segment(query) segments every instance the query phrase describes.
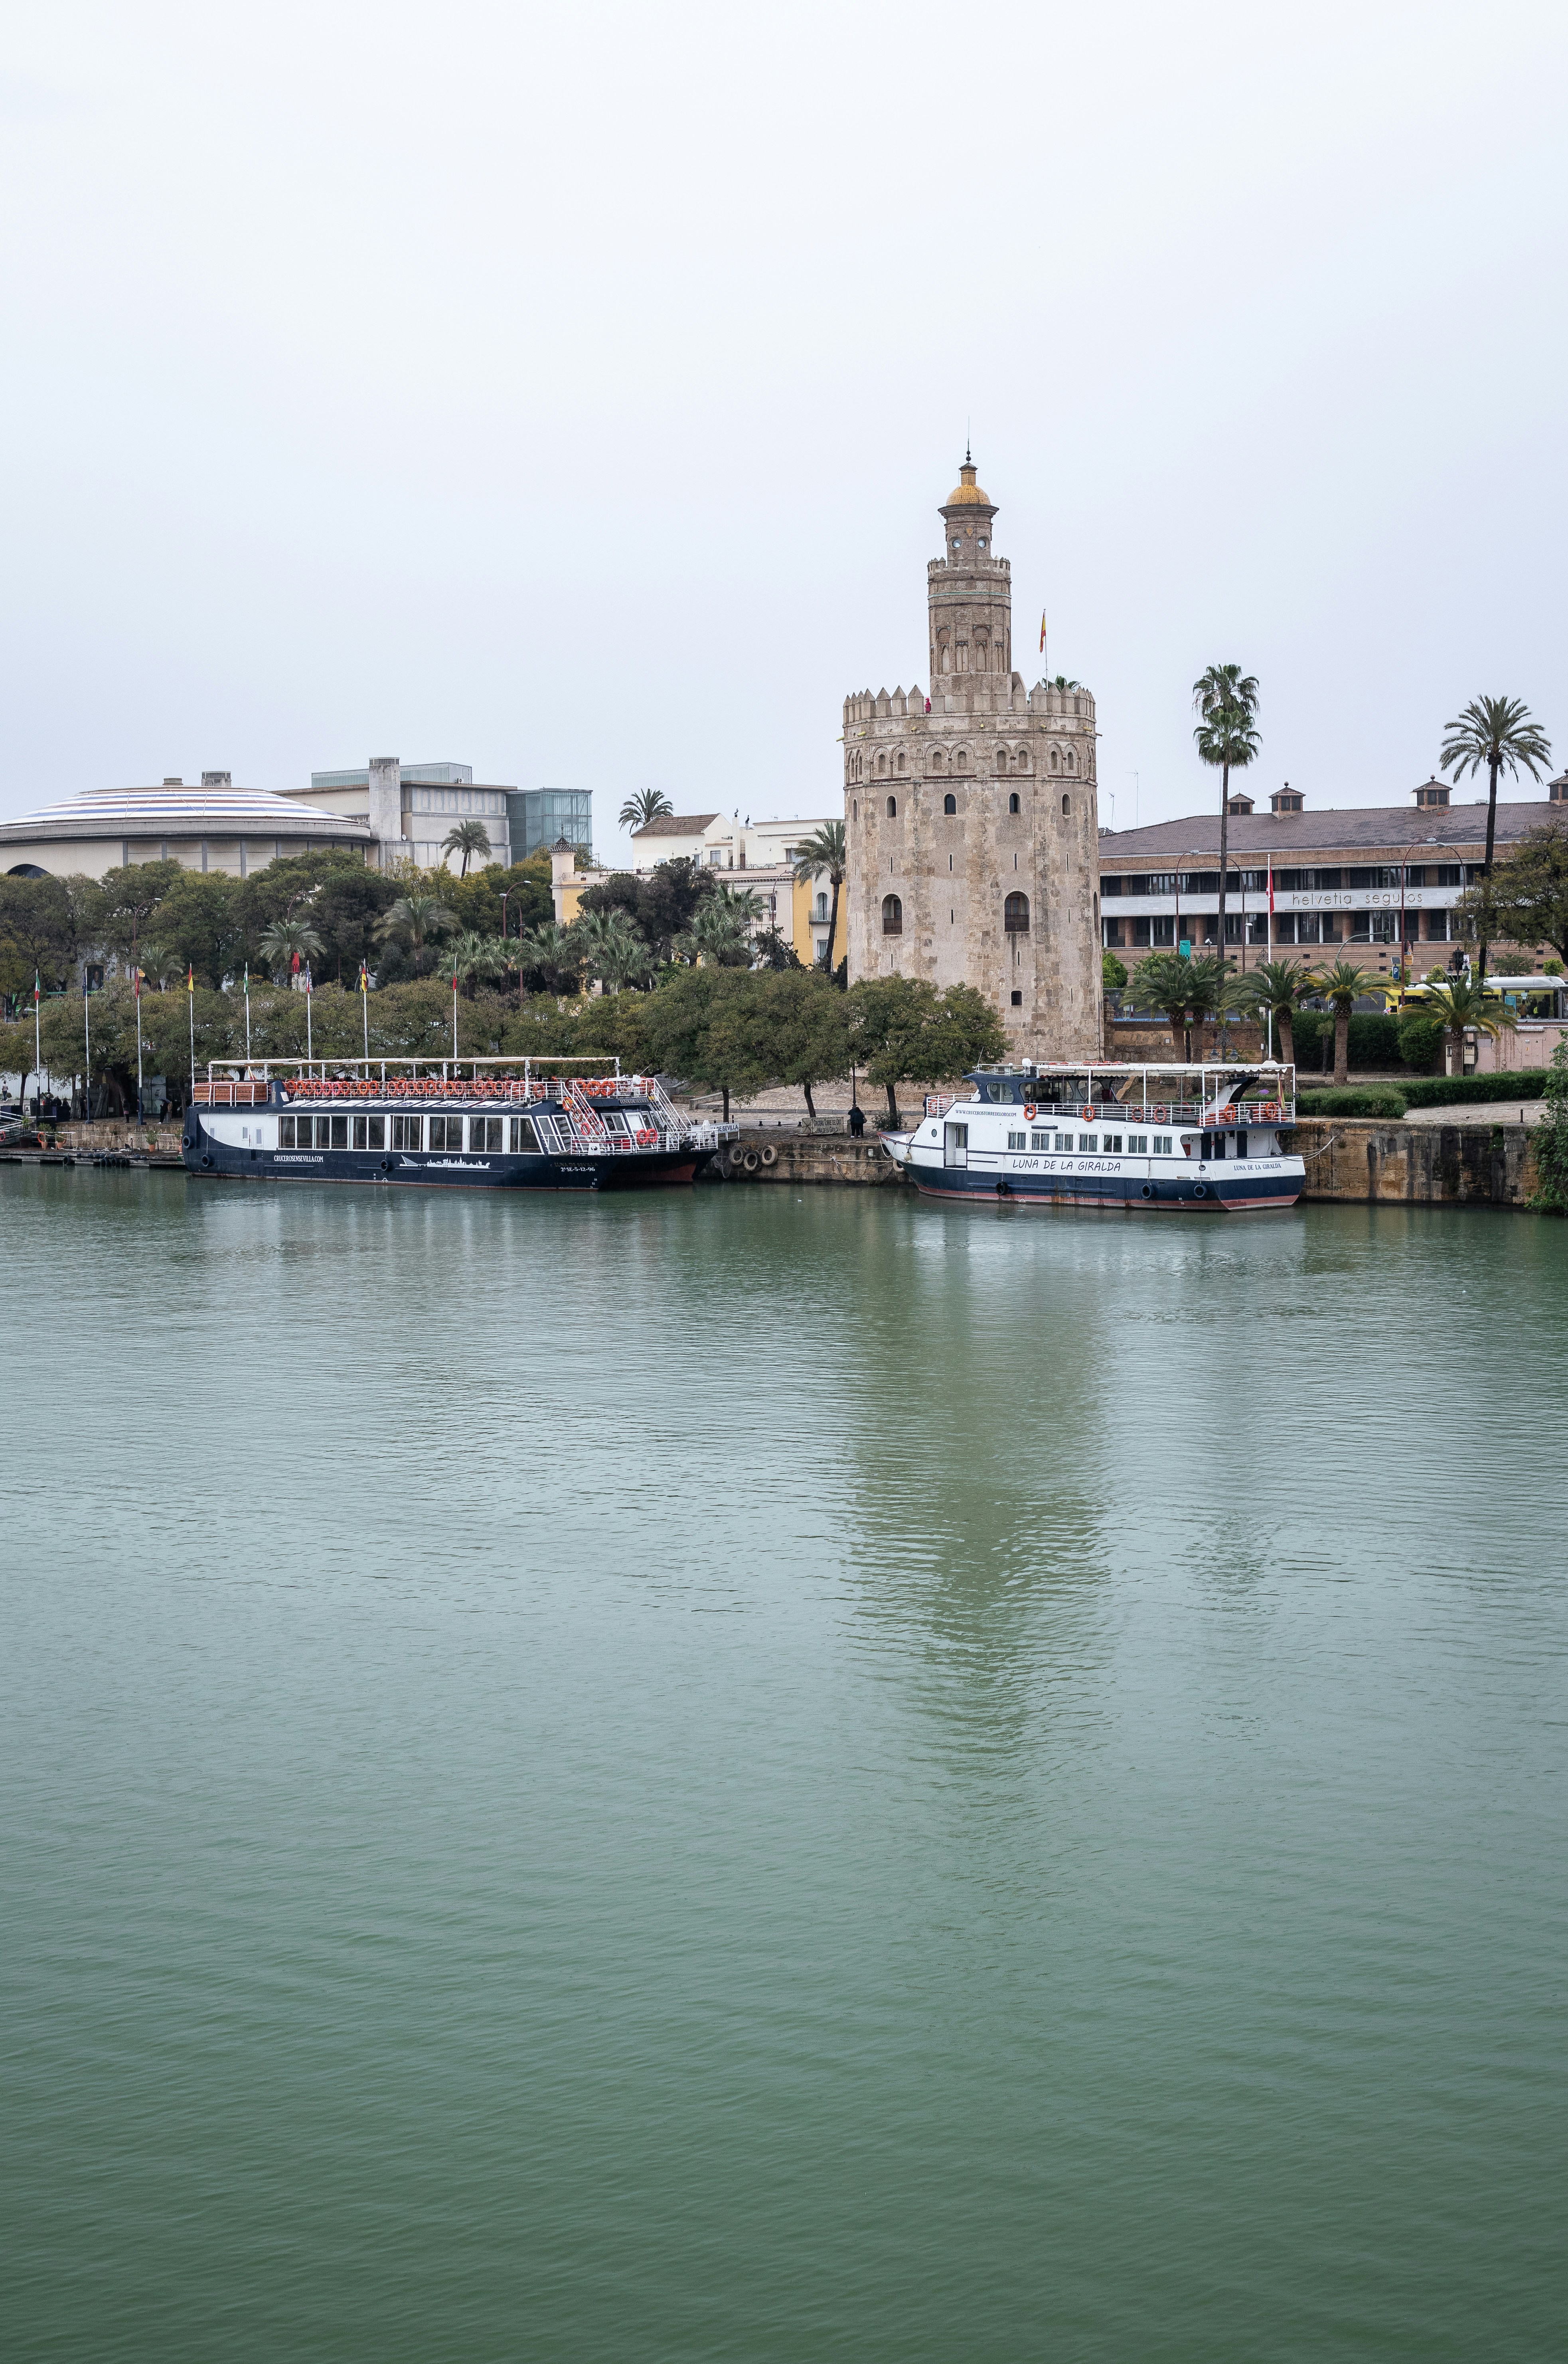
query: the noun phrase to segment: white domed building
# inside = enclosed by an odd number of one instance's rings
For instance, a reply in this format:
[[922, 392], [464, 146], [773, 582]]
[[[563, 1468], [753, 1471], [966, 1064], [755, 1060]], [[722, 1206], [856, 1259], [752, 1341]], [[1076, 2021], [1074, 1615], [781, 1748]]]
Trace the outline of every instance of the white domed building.
[[83, 875], [95, 878], [127, 864], [172, 859], [195, 871], [220, 871], [242, 877], [277, 859], [328, 847], [358, 848], [368, 859], [373, 843], [369, 820], [325, 810], [271, 791], [235, 787], [228, 772], [208, 772], [196, 786], [170, 777], [156, 786], [93, 790], [0, 825], [0, 870], [21, 876]]

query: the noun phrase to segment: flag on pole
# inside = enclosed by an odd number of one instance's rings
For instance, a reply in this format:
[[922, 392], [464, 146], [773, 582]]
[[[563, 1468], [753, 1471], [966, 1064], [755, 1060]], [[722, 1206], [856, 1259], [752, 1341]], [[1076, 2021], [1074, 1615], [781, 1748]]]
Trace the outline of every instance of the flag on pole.
[[362, 959], [359, 982], [361, 993], [368, 993], [368, 974], [366, 963]]
[[1042, 608], [1040, 642], [1040, 651], [1042, 654], [1046, 650], [1047, 636], [1047, 623], [1046, 611]]
[[293, 953], [291, 958], [291, 975], [296, 978], [301, 967], [300, 956], [296, 949]]
[[188, 965], [187, 980], [187, 993], [194, 996], [194, 965]]
[[39, 969], [35, 968], [35, 988], [34, 993], [35, 1006], [41, 1000], [41, 985]]
[[132, 972], [133, 993], [137, 1000], [139, 1000], [140, 989], [144, 973], [140, 970], [139, 966], [134, 966]]
[[311, 967], [308, 960], [305, 965], [305, 988], [308, 998], [313, 992], [313, 980]]

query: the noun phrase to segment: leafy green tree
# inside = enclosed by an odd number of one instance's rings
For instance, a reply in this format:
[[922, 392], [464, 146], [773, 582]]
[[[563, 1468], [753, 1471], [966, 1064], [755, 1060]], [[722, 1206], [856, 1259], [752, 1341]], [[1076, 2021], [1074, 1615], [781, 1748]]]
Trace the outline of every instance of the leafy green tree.
[[462, 855], [460, 876], [467, 878], [471, 860], [477, 853], [491, 854], [492, 845], [488, 831], [482, 820], [471, 818], [458, 820], [448, 832], [442, 845], [443, 853]]
[[434, 895], [417, 890], [398, 896], [373, 931], [379, 945], [406, 953], [417, 977], [429, 973], [434, 965], [436, 949], [441, 939], [451, 932], [456, 922], [452, 910]]
[[758, 1054], [753, 1031], [748, 1024], [727, 1022], [732, 1004], [746, 1011], [754, 1009], [759, 980], [743, 972], [706, 966], [673, 971], [639, 1006], [650, 1067], [722, 1093], [725, 1117], [728, 1121], [731, 1094], [762, 1088], [769, 1080], [766, 1065]]
[[673, 808], [666, 794], [655, 788], [648, 787], [631, 794], [622, 805], [618, 816], [618, 825], [634, 832], [650, 827], [655, 820], [673, 816]]
[[1568, 1216], [1568, 1034], [1558, 1040], [1544, 1087], [1545, 1114], [1534, 1135], [1538, 1184], [1529, 1202], [1536, 1210]]
[[1221, 771], [1222, 788], [1220, 808], [1218, 941], [1220, 955], [1225, 954], [1229, 782], [1232, 770], [1245, 768], [1256, 758], [1261, 743], [1255, 722], [1260, 687], [1254, 676], [1242, 676], [1239, 663], [1211, 664], [1194, 685], [1195, 706], [1201, 719], [1194, 733], [1200, 761]]
[[1272, 1018], [1277, 1056], [1286, 1065], [1296, 1065], [1294, 1029], [1296, 1009], [1312, 988], [1312, 974], [1306, 963], [1277, 958], [1229, 981], [1229, 1005], [1240, 1011], [1255, 1013], [1262, 1022]]
[[753, 965], [776, 972], [801, 971], [805, 967], [791, 942], [774, 925], [758, 931], [752, 940]]
[[183, 874], [183, 865], [171, 860], [115, 867], [106, 874], [100, 885], [99, 927], [105, 949], [133, 964], [139, 963], [140, 942], [164, 897]]
[[830, 977], [834, 976], [834, 951], [841, 886], [847, 872], [847, 843], [845, 824], [841, 821], [828, 821], [799, 845], [792, 874], [796, 884], [810, 885], [819, 875], [827, 874], [831, 889], [828, 935], [821, 965]]
[[1484, 878], [1467, 889], [1462, 907], [1470, 931], [1486, 945], [1501, 941], [1515, 943], [1530, 955], [1540, 943], [1551, 945], [1562, 961], [1568, 962], [1568, 825], [1555, 819], [1527, 833], [1496, 865], [1490, 879]]
[[861, 981], [849, 989], [851, 1063], [863, 1068], [870, 1082], [885, 1089], [891, 1128], [899, 1129], [896, 1087], [899, 1083], [923, 1081], [934, 1084], [959, 1076], [973, 1066], [1004, 1058], [1008, 1045], [1003, 1026], [990, 1004], [973, 987], [959, 985], [940, 993], [927, 981], [896, 976]]
[[306, 907], [310, 922], [322, 938], [321, 974], [351, 989], [357, 983], [361, 963], [374, 968], [377, 953], [375, 927], [397, 898], [397, 883], [384, 872], [362, 864], [332, 871], [317, 886]]
[[1494, 1039], [1501, 1030], [1504, 1015], [1500, 995], [1482, 988], [1481, 983], [1459, 976], [1429, 987], [1424, 998], [1425, 1010], [1444, 1029], [1450, 1047], [1446, 1071], [1451, 1075], [1462, 1074], [1464, 1034], [1472, 1030]]
[[241, 882], [226, 873], [181, 870], [161, 900], [150, 925], [164, 953], [177, 964], [183, 976], [187, 968], [194, 969], [197, 981], [216, 990], [242, 962], [244, 954], [244, 932], [239, 898]]
[[1132, 982], [1136, 996], [1142, 1003], [1168, 1019], [1177, 1058], [1191, 1063], [1191, 1027], [1218, 1013], [1227, 998], [1228, 976], [1224, 963], [1218, 956], [1184, 959], [1178, 953], [1167, 951], [1151, 953], [1135, 966]]
[[302, 855], [279, 858], [240, 882], [237, 901], [242, 936], [241, 959], [259, 960], [260, 939], [273, 920], [306, 916], [328, 935], [318, 898], [328, 883], [375, 878], [391, 889], [384, 898], [388, 903], [400, 890], [385, 875], [368, 871], [361, 853], [353, 848], [322, 848]]
[[49, 990], [70, 982], [74, 965], [94, 940], [95, 886], [85, 878], [48, 876], [38, 879], [0, 875], [0, 993], [30, 994], [36, 973]]
[[677, 857], [656, 866], [648, 877], [619, 872], [583, 891], [579, 904], [580, 912], [623, 910], [649, 946], [656, 965], [670, 961], [676, 941], [688, 931], [700, 907], [717, 890], [716, 875], [688, 857]]
[[1113, 950], [1106, 949], [1102, 956], [1102, 985], [1106, 991], [1116, 991], [1125, 987], [1128, 981], [1128, 969]]
[[845, 998], [819, 971], [808, 971], [797, 964], [793, 971], [756, 973], [748, 994], [733, 997], [728, 1005], [728, 1021], [750, 1028], [755, 1059], [769, 1082], [801, 1087], [811, 1121], [817, 1121], [813, 1086], [846, 1075], [851, 1065], [849, 1009]]
[[261, 935], [258, 949], [276, 984], [285, 984], [307, 963], [318, 959], [324, 948], [320, 936], [306, 918], [275, 920]]
[[549, 853], [541, 853], [508, 868], [497, 863], [488, 864], [463, 879], [444, 872], [436, 883], [440, 898], [454, 913], [460, 931], [492, 936], [504, 936], [509, 943], [529, 929], [554, 920], [554, 906], [550, 887], [550, 865]]
[[[1488, 808], [1483, 879], [1489, 884], [1493, 874], [1498, 778], [1504, 769], [1516, 778], [1521, 766], [1537, 778], [1550, 764], [1550, 742], [1521, 699], [1484, 697], [1472, 700], [1446, 728], [1447, 734], [1440, 755], [1440, 769], [1451, 772], [1455, 782], [1485, 767], [1488, 775]], [[1483, 981], [1486, 973], [1488, 942], [1483, 938], [1477, 968]]]
[[1403, 1012], [1398, 1021], [1397, 1037], [1400, 1056], [1403, 1064], [1416, 1073], [1430, 1073], [1435, 1066], [1444, 1045], [1444, 1028], [1440, 1020], [1413, 1003]]

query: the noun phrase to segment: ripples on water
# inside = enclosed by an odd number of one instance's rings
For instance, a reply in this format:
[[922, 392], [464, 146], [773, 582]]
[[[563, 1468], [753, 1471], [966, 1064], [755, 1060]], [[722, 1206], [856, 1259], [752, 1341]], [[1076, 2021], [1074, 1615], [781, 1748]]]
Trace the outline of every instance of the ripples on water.
[[6, 2190], [13, 2352], [46, 2358], [1246, 2358], [1544, 2356], [1562, 2343], [1562, 1356], [1568, 1227], [1489, 1216], [1318, 1208], [1280, 1221], [1120, 1224], [771, 1188], [563, 1205], [191, 1186], [169, 1176], [22, 1173], [0, 1181], [5, 1290]]

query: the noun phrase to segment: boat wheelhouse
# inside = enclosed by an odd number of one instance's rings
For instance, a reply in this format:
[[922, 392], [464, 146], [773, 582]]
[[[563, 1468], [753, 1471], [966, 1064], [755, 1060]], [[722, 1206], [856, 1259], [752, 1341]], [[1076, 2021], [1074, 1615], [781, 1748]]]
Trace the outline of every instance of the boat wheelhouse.
[[919, 1190], [931, 1196], [1138, 1211], [1188, 1210], [1219, 1212], [1290, 1207], [1304, 1189], [1305, 1164], [1281, 1140], [1296, 1119], [1296, 1069], [1282, 1065], [1032, 1065], [973, 1070], [973, 1097], [928, 1096], [922, 1122], [910, 1132], [881, 1134], [884, 1145]]
[[556, 1071], [594, 1065], [589, 1060], [409, 1061], [210, 1062], [206, 1082], [195, 1085], [183, 1134], [183, 1161], [189, 1173], [224, 1178], [352, 1182], [440, 1188], [594, 1191], [692, 1182], [737, 1129], [684, 1120], [653, 1077], [614, 1074], [576, 1075]]

